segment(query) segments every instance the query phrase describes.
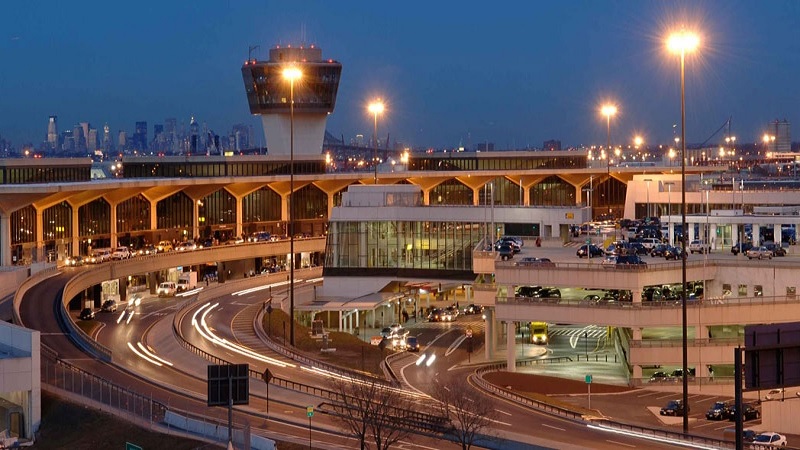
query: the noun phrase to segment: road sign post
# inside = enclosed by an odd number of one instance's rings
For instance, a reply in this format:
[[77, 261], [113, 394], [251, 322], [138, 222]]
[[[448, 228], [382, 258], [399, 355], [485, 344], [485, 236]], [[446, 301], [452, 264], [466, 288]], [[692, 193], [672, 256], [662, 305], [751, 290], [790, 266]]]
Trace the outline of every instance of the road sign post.
[[592, 375], [588, 373], [585, 377], [585, 382], [587, 383], [588, 395], [588, 409], [591, 409], [591, 391]]
[[314, 414], [314, 407], [312, 406], [308, 406], [307, 409], [307, 414], [309, 422], [309, 449], [312, 449], [312, 444], [311, 425], [311, 420]]
[[263, 374], [263, 379], [265, 383], [266, 387], [266, 411], [267, 421], [269, 418], [269, 384], [273, 376], [269, 369], [267, 368], [266, 368]]

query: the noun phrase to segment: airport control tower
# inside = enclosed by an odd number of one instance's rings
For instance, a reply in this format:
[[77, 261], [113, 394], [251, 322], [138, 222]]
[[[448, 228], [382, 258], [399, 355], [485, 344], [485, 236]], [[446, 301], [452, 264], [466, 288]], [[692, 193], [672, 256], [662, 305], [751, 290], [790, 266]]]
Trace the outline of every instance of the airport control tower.
[[283, 69], [290, 66], [298, 67], [302, 73], [301, 79], [294, 81], [294, 152], [296, 156], [321, 155], [327, 117], [334, 109], [342, 67], [340, 63], [331, 59], [323, 60], [321, 49], [313, 46], [307, 47], [276, 47], [269, 50], [269, 61], [247, 60], [242, 67], [242, 74], [251, 114], [261, 115], [269, 156], [290, 156], [290, 82], [283, 77]]

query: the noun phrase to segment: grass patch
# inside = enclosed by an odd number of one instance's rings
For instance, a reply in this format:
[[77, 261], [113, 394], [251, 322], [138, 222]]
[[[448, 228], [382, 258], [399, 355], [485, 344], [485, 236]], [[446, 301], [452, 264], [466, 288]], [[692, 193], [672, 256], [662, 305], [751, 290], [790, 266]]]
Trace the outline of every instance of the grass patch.
[[[322, 352], [323, 340], [312, 338], [308, 327], [295, 323], [295, 342], [297, 350], [307, 354], [317, 360], [347, 368], [379, 375], [383, 373], [380, 367], [381, 362], [394, 351], [387, 349], [381, 350], [379, 346], [374, 346], [349, 333], [334, 331], [329, 331], [329, 348], [336, 348], [335, 352]], [[271, 314], [264, 314], [262, 324], [263, 330], [274, 340], [279, 343], [283, 343], [285, 338], [287, 347], [289, 343], [289, 336], [290, 328], [288, 314], [279, 309], [274, 309]]]

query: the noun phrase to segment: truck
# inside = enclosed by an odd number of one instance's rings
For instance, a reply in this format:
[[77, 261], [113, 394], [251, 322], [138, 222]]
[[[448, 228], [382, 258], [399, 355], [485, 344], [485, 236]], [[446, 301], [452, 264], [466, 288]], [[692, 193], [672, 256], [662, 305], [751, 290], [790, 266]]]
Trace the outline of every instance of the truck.
[[156, 290], [156, 294], [160, 297], [170, 297], [175, 295], [177, 289], [176, 287], [176, 283], [171, 281], [167, 281], [159, 284]]
[[185, 273], [180, 274], [177, 283], [177, 292], [184, 292], [190, 290], [195, 289], [197, 285], [197, 272], [195, 271], [183, 272]]
[[530, 329], [531, 341], [533, 344], [537, 344], [546, 345], [548, 342], [548, 324], [545, 322], [530, 322]]

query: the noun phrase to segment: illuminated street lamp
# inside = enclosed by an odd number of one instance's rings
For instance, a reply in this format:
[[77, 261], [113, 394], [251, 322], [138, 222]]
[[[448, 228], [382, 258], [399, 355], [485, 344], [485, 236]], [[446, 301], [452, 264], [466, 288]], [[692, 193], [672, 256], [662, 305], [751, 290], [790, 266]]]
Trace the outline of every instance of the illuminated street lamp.
[[[771, 148], [774, 152], [774, 144], [776, 137], [774, 135], [764, 134], [762, 139], [765, 145], [765, 150], [770, 152]], [[771, 147], [770, 144], [771, 143], [773, 144]], [[766, 157], [766, 152], [765, 155]]]
[[608, 179], [606, 182], [606, 202], [610, 205], [610, 192], [611, 188], [610, 177], [610, 161], [611, 157], [610, 140], [610, 118], [617, 113], [617, 109], [616, 105], [612, 104], [606, 104], [601, 107], [601, 111], [602, 115], [606, 116], [607, 122], [607, 144], [606, 148], [607, 154], [607, 173]]
[[290, 190], [288, 198], [288, 230], [290, 241], [290, 285], [289, 289], [290, 305], [290, 345], [295, 347], [294, 318], [294, 234], [293, 208], [294, 172], [293, 146], [294, 140], [294, 83], [301, 78], [302, 72], [296, 67], [288, 67], [284, 69], [282, 74], [284, 79], [289, 81], [290, 85]]
[[381, 99], [377, 99], [368, 105], [368, 111], [373, 114], [374, 122], [373, 138], [374, 150], [374, 181], [377, 185], [378, 159], [378, 153], [377, 149], [378, 145], [377, 140], [377, 121], [378, 115], [384, 113], [384, 105]]
[[[682, 225], [682, 342], [682, 384], [683, 404], [688, 412], [689, 407], [688, 398], [688, 371], [687, 306], [686, 256], [686, 238], [687, 234], [686, 215], [686, 185], [685, 174], [686, 170], [685, 105], [685, 53], [694, 51], [699, 46], [699, 36], [693, 33], [683, 30], [670, 35], [667, 41], [667, 46], [670, 51], [680, 55], [680, 90], [681, 112], [681, 203]], [[683, 432], [688, 434], [688, 414], [683, 414]]]

